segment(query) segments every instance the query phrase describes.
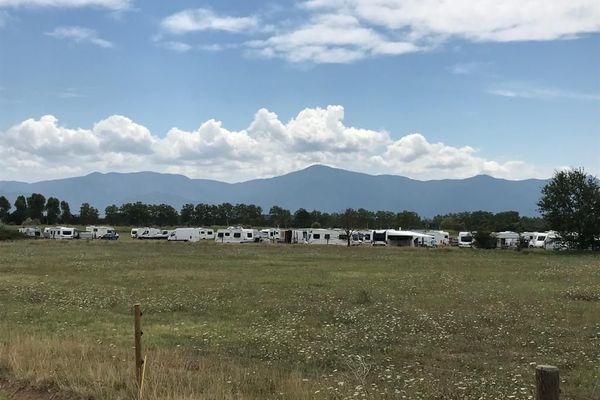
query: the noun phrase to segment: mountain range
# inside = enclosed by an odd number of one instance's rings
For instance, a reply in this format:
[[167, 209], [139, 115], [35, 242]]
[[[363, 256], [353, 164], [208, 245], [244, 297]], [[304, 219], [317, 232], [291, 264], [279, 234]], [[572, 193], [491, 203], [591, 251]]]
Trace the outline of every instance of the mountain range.
[[107, 205], [139, 201], [150, 204], [167, 203], [178, 209], [185, 203], [243, 203], [260, 205], [266, 213], [274, 204], [294, 211], [299, 208], [332, 212], [352, 208], [364, 208], [369, 210], [414, 211], [425, 217], [454, 212], [483, 210], [493, 212], [512, 210], [526, 216], [537, 216], [537, 199], [546, 180], [532, 179], [516, 181], [500, 179], [485, 175], [480, 175], [464, 179], [450, 179], [422, 181], [394, 175], [371, 175], [318, 165], [314, 165], [305, 169], [268, 179], [258, 179], [237, 183], [228, 183], [204, 179], [191, 179], [185, 176], [152, 172], [120, 173], [92, 173], [85, 176], [29, 183], [10, 181], [0, 181], [0, 193], [13, 201], [19, 195], [38, 193], [68, 201], [73, 211], [77, 211], [80, 204], [86, 202], [99, 209], [102, 214]]

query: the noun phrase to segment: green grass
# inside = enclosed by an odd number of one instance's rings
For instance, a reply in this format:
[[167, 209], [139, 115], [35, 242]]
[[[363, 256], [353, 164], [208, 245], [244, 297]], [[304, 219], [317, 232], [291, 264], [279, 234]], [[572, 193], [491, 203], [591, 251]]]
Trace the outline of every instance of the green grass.
[[132, 304], [142, 303], [145, 352], [148, 358], [146, 399], [245, 398], [287, 398], [532, 399], [535, 364], [555, 364], [561, 369], [563, 399], [600, 399], [600, 257], [596, 254], [558, 254], [540, 251], [478, 251], [467, 249], [411, 249], [362, 247], [193, 244], [131, 241], [123, 236], [118, 242], [50, 241], [41, 240], [0, 243], [0, 373], [12, 379], [102, 398], [133, 398]]

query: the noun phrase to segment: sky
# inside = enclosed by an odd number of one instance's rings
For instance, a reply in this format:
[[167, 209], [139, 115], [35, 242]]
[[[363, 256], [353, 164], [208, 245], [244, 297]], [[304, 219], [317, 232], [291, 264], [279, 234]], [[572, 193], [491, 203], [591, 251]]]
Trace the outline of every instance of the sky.
[[462, 178], [482, 174], [508, 179], [549, 178], [557, 168], [581, 167], [600, 176], [600, 3], [596, 0], [479, 0], [322, 0], [284, 1], [0, 0], [0, 180], [36, 181], [83, 175], [94, 171], [111, 172], [158, 171], [233, 182], [279, 175], [318, 163], [373, 174], [396, 174], [418, 179]]

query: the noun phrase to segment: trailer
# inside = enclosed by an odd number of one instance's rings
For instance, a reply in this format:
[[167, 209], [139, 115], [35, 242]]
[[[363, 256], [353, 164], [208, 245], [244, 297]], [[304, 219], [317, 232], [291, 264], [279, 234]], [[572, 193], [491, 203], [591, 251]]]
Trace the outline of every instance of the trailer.
[[510, 231], [504, 231], [502, 232], [498, 232], [493, 234], [496, 239], [496, 247], [504, 249], [511, 248], [518, 248], [520, 240], [520, 236], [518, 233]]
[[79, 238], [79, 233], [77, 229], [72, 227], [45, 227], [43, 235], [44, 237], [50, 239], [75, 239]]
[[198, 228], [176, 228], [175, 230], [171, 231], [168, 237], [168, 241], [177, 241], [192, 242], [196, 242], [200, 241], [200, 233]]
[[250, 228], [234, 227], [229, 227], [225, 229], [221, 229], [217, 230], [215, 238], [215, 242], [220, 243], [251, 243], [258, 242], [261, 236], [258, 230]]
[[[311, 229], [308, 234], [307, 239], [307, 244], [332, 245], [346, 245], [348, 241], [344, 239], [345, 232], [339, 229]], [[342, 238], [339, 237], [342, 236]]]
[[118, 234], [113, 227], [103, 226], [86, 226], [86, 232], [92, 232], [92, 239], [118, 239], [119, 235]]

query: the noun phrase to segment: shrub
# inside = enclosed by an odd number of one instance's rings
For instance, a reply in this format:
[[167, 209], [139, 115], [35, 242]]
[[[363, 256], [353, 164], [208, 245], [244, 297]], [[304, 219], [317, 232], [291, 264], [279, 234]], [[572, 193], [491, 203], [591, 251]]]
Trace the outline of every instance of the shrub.
[[0, 226], [0, 241], [17, 240], [26, 238], [26, 236], [16, 230], [8, 229], [2, 226]]
[[492, 236], [489, 231], [479, 231], [474, 234], [475, 247], [485, 249], [492, 249], [496, 248], [496, 238]]

